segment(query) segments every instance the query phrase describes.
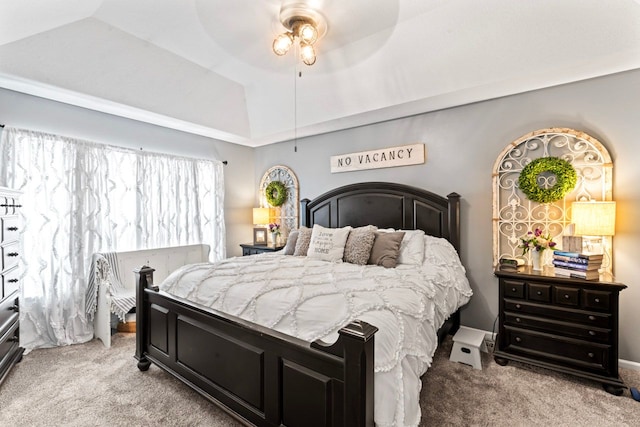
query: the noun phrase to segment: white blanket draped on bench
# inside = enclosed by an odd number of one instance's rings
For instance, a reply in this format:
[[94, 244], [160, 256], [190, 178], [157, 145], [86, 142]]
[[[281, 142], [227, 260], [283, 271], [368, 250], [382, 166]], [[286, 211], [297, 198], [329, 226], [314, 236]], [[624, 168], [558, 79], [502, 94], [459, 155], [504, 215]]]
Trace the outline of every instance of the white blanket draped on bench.
[[110, 312], [116, 314], [121, 321], [125, 322], [125, 315], [136, 305], [135, 288], [127, 288], [123, 283], [119, 269], [118, 256], [117, 252], [110, 252], [106, 253], [97, 253], [93, 255], [92, 266], [87, 294], [86, 304], [88, 317], [93, 320], [97, 307], [99, 286], [105, 286], [110, 298]]

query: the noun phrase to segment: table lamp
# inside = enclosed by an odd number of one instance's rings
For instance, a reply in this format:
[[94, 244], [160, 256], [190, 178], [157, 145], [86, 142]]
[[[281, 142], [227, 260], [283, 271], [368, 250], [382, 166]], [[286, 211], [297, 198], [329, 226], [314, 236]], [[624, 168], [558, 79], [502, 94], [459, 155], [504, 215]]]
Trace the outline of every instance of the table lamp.
[[267, 243], [268, 228], [264, 227], [269, 223], [272, 216], [272, 209], [268, 208], [253, 208], [253, 224], [261, 226], [263, 227], [255, 227], [253, 230], [254, 245], [266, 245]]
[[582, 247], [583, 252], [598, 253], [603, 253], [602, 236], [613, 236], [615, 233], [615, 225], [616, 203], [612, 201], [582, 201], [572, 203], [572, 211], [571, 222], [575, 225], [574, 234], [578, 236], [582, 236]]

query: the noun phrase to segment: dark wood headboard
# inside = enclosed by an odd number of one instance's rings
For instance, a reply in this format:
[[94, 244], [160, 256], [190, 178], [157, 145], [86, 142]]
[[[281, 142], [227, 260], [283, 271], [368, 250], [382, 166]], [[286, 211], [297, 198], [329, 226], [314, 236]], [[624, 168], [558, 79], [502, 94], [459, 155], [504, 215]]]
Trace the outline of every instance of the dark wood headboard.
[[460, 254], [460, 223], [459, 219], [460, 195], [456, 193], [449, 194], [446, 198], [425, 190], [397, 183], [381, 182], [366, 182], [339, 187], [319, 196], [313, 200], [305, 199], [301, 200], [301, 225], [311, 227], [316, 224], [332, 228], [348, 226], [356, 227], [368, 225], [374, 225], [380, 228], [411, 229], [421, 229], [430, 235], [447, 239]]

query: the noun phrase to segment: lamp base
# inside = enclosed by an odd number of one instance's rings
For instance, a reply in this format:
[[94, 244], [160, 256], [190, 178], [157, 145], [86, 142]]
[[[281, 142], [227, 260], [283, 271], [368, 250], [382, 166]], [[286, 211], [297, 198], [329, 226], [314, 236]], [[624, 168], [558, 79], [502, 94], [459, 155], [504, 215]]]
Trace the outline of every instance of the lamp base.
[[577, 252], [579, 253], [583, 252], [583, 240], [581, 236], [562, 236], [562, 250], [568, 252]]

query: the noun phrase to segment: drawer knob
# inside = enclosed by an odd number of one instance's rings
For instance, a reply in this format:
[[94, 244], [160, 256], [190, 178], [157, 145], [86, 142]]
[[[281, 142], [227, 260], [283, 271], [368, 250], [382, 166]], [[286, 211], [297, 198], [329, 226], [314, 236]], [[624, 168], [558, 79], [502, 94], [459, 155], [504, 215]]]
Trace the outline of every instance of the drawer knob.
[[594, 300], [596, 303], [600, 303], [600, 299], [599, 298], [595, 298]]
[[564, 297], [565, 299], [569, 299], [571, 297], [567, 294], [565, 294]]
[[590, 336], [595, 336], [596, 334], [596, 332], [594, 331], [589, 330], [588, 333]]
[[18, 227], [8, 227], [7, 230], [10, 231], [17, 231], [18, 229]]
[[592, 315], [590, 315], [589, 314], [588, 319], [592, 321], [597, 319], [596, 318], [596, 317]]
[[9, 307], [9, 311], [13, 311], [18, 312], [19, 310], [19, 306], [17, 305], [13, 305]]
[[538, 296], [542, 295], [542, 292], [541, 291], [537, 291], [537, 295], [540, 295]]
[[515, 321], [516, 319], [516, 322], [520, 323], [521, 321], [522, 320], [518, 317], [516, 317]]
[[514, 286], [512, 289], [511, 287], [511, 292], [516, 292], [516, 288]]
[[18, 281], [18, 279], [12, 278], [14, 279], [10, 279], [9, 278], [8, 283], [17, 283]]
[[516, 304], [516, 308], [519, 309], [521, 309], [521, 304]]
[[7, 256], [10, 257], [16, 257], [20, 254], [17, 252], [10, 252], [12, 253], [8, 253]]
[[593, 354], [595, 353], [589, 352], [588, 355], [589, 358], [594, 358], [595, 355]]
[[519, 337], [516, 337], [515, 340], [515, 341], [519, 343], [523, 340]]

